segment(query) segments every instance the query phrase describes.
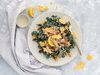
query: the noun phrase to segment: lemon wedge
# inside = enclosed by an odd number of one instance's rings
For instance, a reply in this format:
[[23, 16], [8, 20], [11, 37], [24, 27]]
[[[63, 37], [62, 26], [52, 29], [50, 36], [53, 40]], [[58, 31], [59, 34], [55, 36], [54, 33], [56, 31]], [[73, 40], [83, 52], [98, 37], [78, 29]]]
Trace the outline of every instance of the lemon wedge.
[[54, 46], [54, 44], [50, 36], [48, 39], [48, 43], [50, 46]]
[[38, 11], [42, 12], [48, 10], [48, 6], [46, 6], [38, 5], [37, 8]]
[[28, 8], [28, 14], [30, 17], [34, 17], [34, 7], [32, 6]]
[[40, 46], [45, 46], [45, 43], [41, 41], [39, 42]]

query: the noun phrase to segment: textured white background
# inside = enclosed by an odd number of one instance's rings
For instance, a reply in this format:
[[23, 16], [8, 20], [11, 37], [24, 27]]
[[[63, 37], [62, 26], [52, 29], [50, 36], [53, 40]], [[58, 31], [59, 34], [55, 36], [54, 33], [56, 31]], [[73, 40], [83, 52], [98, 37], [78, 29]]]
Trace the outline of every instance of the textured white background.
[[[83, 34], [83, 43], [82, 47], [83, 53], [84, 53], [82, 59], [80, 59], [85, 61], [85, 57], [87, 53], [92, 53], [94, 55], [94, 59], [90, 62], [87, 62], [87, 63], [84, 70], [81, 72], [82, 71], [76, 72], [71, 70], [73, 70], [72, 67], [74, 63], [75, 62], [72, 62], [69, 64], [65, 66], [64, 70], [66, 75], [81, 75], [79, 74], [84, 75], [100, 75], [100, 58], [99, 60], [100, 56], [100, 0], [56, 0], [57, 2], [62, 4], [67, 6], [66, 7], [66, 8], [73, 12], [74, 16], [79, 22], [80, 23]], [[0, 58], [0, 75], [18, 75], [2, 58]], [[4, 12], [2, 11], [1, 10], [2, 9], [12, 0], [0, 0], [0, 27], [1, 29], [1, 24], [2, 25], [2, 27], [7, 28], [3, 25], [1, 23], [5, 20], [3, 20], [4, 16], [3, 18]], [[0, 30], [0, 32], [6, 33], [6, 31]], [[71, 66], [70, 68], [66, 68], [70, 66]], [[2, 36], [1, 33], [0, 36]]]

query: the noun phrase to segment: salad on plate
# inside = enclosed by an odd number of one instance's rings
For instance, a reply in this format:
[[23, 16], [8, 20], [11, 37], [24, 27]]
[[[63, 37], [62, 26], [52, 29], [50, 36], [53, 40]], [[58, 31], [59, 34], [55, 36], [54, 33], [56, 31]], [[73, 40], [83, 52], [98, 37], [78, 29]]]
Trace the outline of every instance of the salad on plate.
[[51, 58], [55, 60], [58, 60], [59, 58], [63, 58], [67, 56], [70, 57], [71, 57], [70, 50], [74, 48], [75, 46], [74, 39], [73, 41], [73, 36], [71, 32], [71, 25], [70, 21], [67, 21], [63, 18], [65, 17], [59, 17], [55, 15], [53, 15], [49, 17], [46, 17], [46, 20], [39, 24], [36, 25], [38, 26], [37, 30], [33, 30], [31, 34], [32, 38], [32, 40], [38, 43], [39, 52], [38, 50], [38, 52], [44, 55], [47, 59]]

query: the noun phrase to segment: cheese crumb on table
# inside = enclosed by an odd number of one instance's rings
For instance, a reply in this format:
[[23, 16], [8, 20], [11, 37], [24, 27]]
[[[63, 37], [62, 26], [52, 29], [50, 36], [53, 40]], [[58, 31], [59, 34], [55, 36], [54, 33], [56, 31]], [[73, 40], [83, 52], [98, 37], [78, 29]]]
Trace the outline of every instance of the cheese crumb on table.
[[84, 61], [80, 61], [77, 63], [76, 64], [74, 68], [76, 70], [80, 70], [84, 69], [85, 63]]
[[88, 59], [86, 60], [92, 60], [93, 59], [93, 55], [92, 54], [88, 54], [86, 58]]

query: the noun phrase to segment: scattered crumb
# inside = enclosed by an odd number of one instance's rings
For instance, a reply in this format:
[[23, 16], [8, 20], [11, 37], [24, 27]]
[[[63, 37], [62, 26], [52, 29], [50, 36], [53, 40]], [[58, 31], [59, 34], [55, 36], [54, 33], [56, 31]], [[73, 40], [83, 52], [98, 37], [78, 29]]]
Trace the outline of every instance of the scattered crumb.
[[48, 6], [46, 6], [38, 5], [37, 8], [38, 11], [42, 12], [48, 10]]
[[88, 54], [86, 58], [88, 59], [86, 60], [92, 60], [93, 59], [93, 55], [92, 54]]
[[[86, 62], [82, 61], [78, 61], [80, 62], [77, 62], [74, 68], [76, 70], [80, 70], [84, 69]], [[93, 55], [92, 54], [88, 54], [86, 57], [86, 59], [90, 61], [91, 60], [93, 59]]]
[[76, 63], [75, 68], [74, 66], [75, 70], [80, 70], [84, 69], [85, 63], [84, 61], [78, 61], [80, 62]]

